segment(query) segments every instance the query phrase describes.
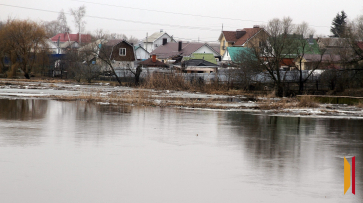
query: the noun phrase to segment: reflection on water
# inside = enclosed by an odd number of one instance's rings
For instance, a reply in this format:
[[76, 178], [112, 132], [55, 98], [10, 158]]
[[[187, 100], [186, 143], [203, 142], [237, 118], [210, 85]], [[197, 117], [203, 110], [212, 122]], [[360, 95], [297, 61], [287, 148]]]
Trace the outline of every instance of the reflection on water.
[[[0, 99], [0, 202], [244, 202], [362, 202], [363, 173], [362, 169], [363, 161], [363, 122], [358, 120], [272, 117], [264, 115], [256, 115], [240, 112], [225, 112], [186, 110], [163, 108], [132, 108], [128, 106], [115, 106], [95, 105], [84, 102], [61, 102], [49, 100], [14, 100]], [[356, 196], [349, 192], [343, 196], [343, 156], [356, 156]]]
[[0, 119], [11, 120], [27, 120], [38, 119], [43, 118], [47, 110], [48, 106], [48, 101], [44, 100], [32, 100], [20, 99], [16, 100], [0, 99]]

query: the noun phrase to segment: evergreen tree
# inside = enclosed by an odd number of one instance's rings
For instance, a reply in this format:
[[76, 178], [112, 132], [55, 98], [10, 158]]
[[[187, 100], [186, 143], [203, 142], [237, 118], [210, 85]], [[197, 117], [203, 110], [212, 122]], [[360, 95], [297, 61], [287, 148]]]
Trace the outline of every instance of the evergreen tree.
[[333, 33], [332, 37], [343, 37], [345, 32], [346, 26], [346, 20], [345, 20], [347, 17], [346, 13], [343, 11], [340, 12], [342, 13], [337, 13], [336, 17], [334, 18], [332, 24], [331, 29], [332, 35]]

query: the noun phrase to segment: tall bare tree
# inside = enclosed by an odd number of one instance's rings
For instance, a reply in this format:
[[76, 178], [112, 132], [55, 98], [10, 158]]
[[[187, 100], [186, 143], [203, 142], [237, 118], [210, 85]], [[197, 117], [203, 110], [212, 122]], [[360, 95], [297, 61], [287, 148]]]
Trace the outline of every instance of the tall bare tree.
[[59, 24], [60, 28], [58, 29], [60, 29], [60, 33], [72, 32], [71, 31], [71, 30], [67, 23], [67, 19], [63, 9], [62, 9], [59, 14], [57, 20]]
[[[293, 38], [289, 36], [293, 33], [295, 27], [292, 23], [292, 18], [286, 17], [282, 19], [275, 18], [269, 21], [264, 27], [268, 35], [261, 35], [257, 38], [251, 39], [257, 43], [249, 43], [252, 45], [251, 48], [252, 54], [244, 59], [246, 63], [255, 64], [255, 68], [261, 70], [266, 71], [271, 79], [274, 81], [274, 84], [276, 96], [282, 97], [284, 93], [284, 87], [285, 77], [284, 73], [280, 70], [280, 66], [284, 63], [284, 59], [288, 57], [292, 53]], [[256, 61], [253, 63], [251, 62]]]
[[[322, 60], [326, 50], [320, 49], [318, 45], [313, 37], [315, 30], [309, 27], [308, 23], [304, 22], [296, 26], [296, 28], [294, 31], [294, 38], [292, 48], [293, 51], [292, 54], [295, 54], [295, 61], [299, 64], [293, 68], [297, 69], [298, 74], [299, 94], [302, 94], [304, 89], [304, 85], [313, 74], [315, 70], [321, 67]], [[308, 67], [307, 74], [303, 74], [303, 64], [304, 58], [308, 54], [314, 55], [314, 58], [315, 61], [311, 63], [310, 67]]]
[[77, 28], [79, 36], [79, 42], [81, 45], [81, 33], [84, 31], [86, 22], [85, 23], [84, 19], [86, 12], [86, 7], [83, 5], [76, 9], [70, 9], [70, 12], [74, 19], [75, 27]]
[[61, 10], [57, 18], [57, 20], [43, 22], [43, 24], [47, 33], [47, 37], [49, 38], [54, 36], [59, 33], [63, 33], [70, 32], [71, 30], [67, 23], [67, 20], [65, 14], [63, 10]]

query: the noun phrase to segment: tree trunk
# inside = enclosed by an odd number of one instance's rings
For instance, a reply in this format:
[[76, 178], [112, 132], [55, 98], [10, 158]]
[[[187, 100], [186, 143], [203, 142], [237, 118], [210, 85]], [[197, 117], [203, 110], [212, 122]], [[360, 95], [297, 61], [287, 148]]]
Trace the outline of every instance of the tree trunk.
[[281, 97], [285, 96], [284, 95], [284, 86], [283, 88], [282, 84], [281, 84], [277, 86], [277, 89], [276, 96]]
[[299, 73], [300, 71], [299, 82], [299, 94], [302, 94], [304, 86], [304, 83], [302, 77], [302, 71], [300, 68]]
[[302, 60], [300, 59], [299, 74], [299, 94], [301, 95], [303, 91], [304, 81], [303, 83], [302, 74]]
[[30, 79], [29, 73], [25, 72], [24, 71], [24, 75], [26, 79]]
[[142, 71], [142, 70], [141, 66], [137, 66], [135, 76], [135, 85], [138, 86], [139, 84], [140, 75]]
[[113, 67], [111, 65], [111, 69], [113, 73], [115, 76], [115, 77], [121, 87], [122, 84], [120, 79], [117, 75]]

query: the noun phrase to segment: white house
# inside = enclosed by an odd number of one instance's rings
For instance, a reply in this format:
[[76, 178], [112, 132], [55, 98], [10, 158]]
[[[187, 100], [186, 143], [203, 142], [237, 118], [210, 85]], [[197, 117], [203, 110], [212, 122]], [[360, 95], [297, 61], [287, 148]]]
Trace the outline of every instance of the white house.
[[153, 50], [162, 45], [164, 45], [171, 42], [176, 42], [171, 36], [162, 30], [159, 31], [161, 32], [156, 32], [149, 36], [147, 36], [143, 42], [143, 47], [147, 52], [151, 53]]
[[145, 60], [150, 58], [150, 53], [141, 46], [139, 45], [140, 46], [136, 46], [134, 47], [136, 56], [136, 60], [141, 61]]

